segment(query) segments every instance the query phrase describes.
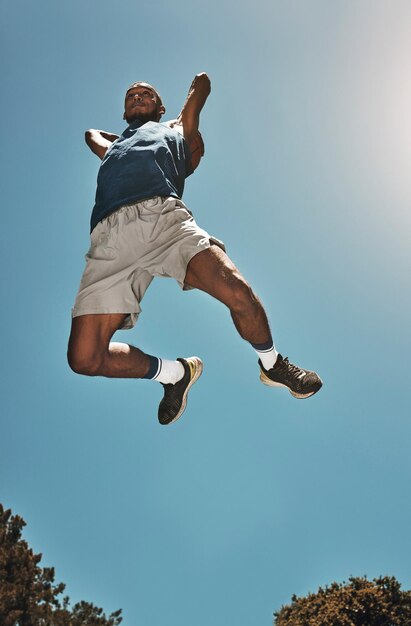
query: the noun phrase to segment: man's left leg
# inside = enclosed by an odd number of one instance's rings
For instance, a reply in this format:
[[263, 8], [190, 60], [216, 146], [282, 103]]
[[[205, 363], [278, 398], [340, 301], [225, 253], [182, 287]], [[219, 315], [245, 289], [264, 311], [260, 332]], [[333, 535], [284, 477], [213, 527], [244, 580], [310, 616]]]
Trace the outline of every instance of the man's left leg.
[[273, 343], [266, 313], [261, 303], [247, 282], [225, 252], [213, 244], [209, 249], [204, 250], [193, 257], [188, 264], [185, 281], [188, 286], [203, 290], [222, 302], [229, 308], [233, 321], [241, 337], [250, 343], [259, 355], [260, 373], [260, 378], [263, 383], [272, 386], [286, 386], [295, 397], [304, 398], [314, 394], [321, 388], [322, 382], [316, 373], [305, 370], [294, 365], [277, 353]]

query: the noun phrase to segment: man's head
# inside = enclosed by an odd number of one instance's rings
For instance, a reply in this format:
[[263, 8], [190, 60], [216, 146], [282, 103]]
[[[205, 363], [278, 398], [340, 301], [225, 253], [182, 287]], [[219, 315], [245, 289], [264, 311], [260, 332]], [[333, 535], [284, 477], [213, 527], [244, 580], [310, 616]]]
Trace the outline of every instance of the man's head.
[[166, 111], [159, 94], [153, 86], [144, 82], [135, 82], [127, 90], [125, 97], [125, 109], [123, 117], [129, 124], [138, 119], [144, 122], [149, 121], [159, 121], [161, 117]]

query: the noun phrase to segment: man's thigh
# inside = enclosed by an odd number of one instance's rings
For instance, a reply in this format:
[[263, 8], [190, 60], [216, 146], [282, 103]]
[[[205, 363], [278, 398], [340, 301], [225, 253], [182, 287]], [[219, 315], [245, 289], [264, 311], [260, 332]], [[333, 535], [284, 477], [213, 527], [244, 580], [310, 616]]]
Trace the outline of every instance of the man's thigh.
[[73, 318], [69, 342], [69, 355], [77, 354], [88, 355], [99, 353], [106, 350], [109, 344], [111, 338], [116, 331], [122, 327], [127, 314], [87, 314], [78, 316]]
[[234, 291], [238, 290], [239, 287], [248, 287], [247, 282], [234, 264], [225, 252], [216, 245], [212, 245], [211, 247], [199, 253], [192, 258], [188, 265], [185, 279], [185, 283], [191, 287], [201, 289], [229, 306]]

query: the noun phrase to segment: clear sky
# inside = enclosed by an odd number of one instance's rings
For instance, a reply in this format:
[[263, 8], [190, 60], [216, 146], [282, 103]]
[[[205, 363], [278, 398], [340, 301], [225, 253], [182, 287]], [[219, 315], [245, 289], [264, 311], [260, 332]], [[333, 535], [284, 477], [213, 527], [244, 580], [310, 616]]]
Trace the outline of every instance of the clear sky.
[[[53, 565], [73, 600], [88, 599], [108, 611], [123, 608], [125, 626], [243, 626], [271, 624], [272, 613], [292, 597], [351, 575], [395, 575], [407, 589], [411, 587], [410, 413], [408, 372], [410, 344], [411, 3], [398, 0], [175, 1], [89, 0], [51, 1], [1, 0], [2, 126], [2, 393], [3, 405], [0, 444], [0, 500], [28, 521], [25, 536], [46, 565]], [[143, 301], [143, 312], [136, 328], [117, 336], [165, 359], [198, 354], [205, 363], [205, 372], [190, 394], [188, 409], [180, 421], [169, 428], [159, 427], [156, 416], [162, 388], [157, 383], [84, 378], [71, 373], [65, 359], [71, 309], [83, 268], [99, 161], [84, 145], [83, 130], [92, 127], [121, 133], [124, 89], [135, 80], [148, 80], [160, 90], [170, 119], [178, 114], [194, 74], [208, 71], [213, 89], [200, 121], [207, 151], [199, 169], [187, 182], [184, 198], [200, 225], [226, 242], [228, 252], [265, 303], [279, 350], [297, 364], [320, 372], [325, 386], [315, 397], [302, 401], [260, 384], [254, 351], [235, 334], [227, 309], [201, 292], [183, 293], [173, 281], [155, 280]]]

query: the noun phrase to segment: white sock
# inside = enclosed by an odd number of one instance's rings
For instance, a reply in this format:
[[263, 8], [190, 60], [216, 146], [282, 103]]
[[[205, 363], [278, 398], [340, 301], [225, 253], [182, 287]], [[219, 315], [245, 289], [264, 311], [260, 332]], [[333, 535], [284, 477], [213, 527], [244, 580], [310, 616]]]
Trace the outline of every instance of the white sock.
[[161, 383], [166, 384], [174, 384], [183, 378], [185, 371], [183, 365], [180, 361], [174, 360], [174, 361], [163, 359], [159, 359], [159, 370], [153, 379]]
[[274, 344], [270, 342], [270, 344], [251, 344], [258, 355], [263, 367], [267, 370], [271, 369], [274, 365], [277, 359], [278, 353], [276, 349]]

